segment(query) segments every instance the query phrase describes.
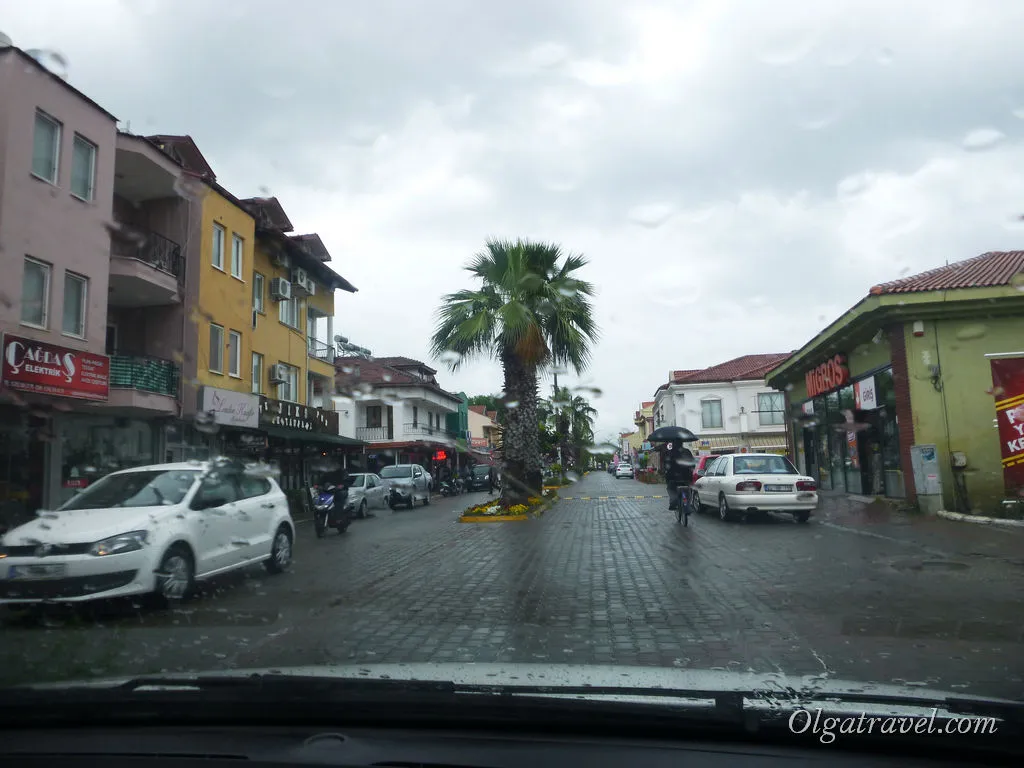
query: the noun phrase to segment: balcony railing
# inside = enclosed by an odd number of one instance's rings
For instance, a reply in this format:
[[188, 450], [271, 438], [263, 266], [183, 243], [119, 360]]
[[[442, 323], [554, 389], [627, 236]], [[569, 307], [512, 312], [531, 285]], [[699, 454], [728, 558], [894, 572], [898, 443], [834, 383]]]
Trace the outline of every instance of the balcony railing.
[[110, 359], [110, 387], [120, 389], [132, 389], [177, 397], [178, 393], [179, 367], [173, 362], [159, 358], [144, 356], [112, 355]]
[[377, 427], [357, 427], [356, 432], [356, 438], [360, 440], [371, 442], [373, 441], [392, 440], [394, 436], [392, 428], [385, 426], [379, 426]]
[[452, 438], [456, 437], [455, 433], [443, 427], [429, 427], [428, 425], [417, 422], [418, 423], [408, 423], [404, 424], [404, 433], [406, 436], [427, 437]]
[[179, 244], [159, 234], [138, 226], [125, 224], [113, 233], [111, 241], [111, 253], [117, 256], [137, 259], [174, 276], [180, 280], [184, 274], [184, 261]]
[[335, 348], [331, 345], [314, 338], [308, 338], [308, 352], [309, 356], [330, 364], [334, 363], [336, 353]]

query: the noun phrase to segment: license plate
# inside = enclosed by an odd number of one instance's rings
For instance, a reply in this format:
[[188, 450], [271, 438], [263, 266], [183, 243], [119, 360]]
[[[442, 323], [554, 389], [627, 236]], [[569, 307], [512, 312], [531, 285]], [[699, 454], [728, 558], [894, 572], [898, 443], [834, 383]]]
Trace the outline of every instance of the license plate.
[[792, 486], [786, 485], [765, 485], [765, 492], [788, 492], [792, 490]]
[[64, 577], [66, 570], [66, 564], [47, 564], [43, 565], [11, 565], [8, 572], [8, 579], [13, 580], [49, 580], [60, 579]]

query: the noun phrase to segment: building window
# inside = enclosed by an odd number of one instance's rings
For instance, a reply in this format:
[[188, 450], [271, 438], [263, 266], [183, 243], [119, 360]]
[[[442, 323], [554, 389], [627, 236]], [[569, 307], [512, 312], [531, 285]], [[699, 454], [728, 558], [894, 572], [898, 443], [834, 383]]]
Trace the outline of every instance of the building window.
[[58, 179], [59, 161], [59, 151], [61, 139], [62, 127], [58, 121], [42, 112], [37, 110], [35, 118], [32, 164], [32, 175], [56, 185]]
[[22, 295], [21, 322], [30, 325], [41, 328], [46, 328], [48, 320], [48, 305], [51, 269], [49, 265], [31, 258], [26, 258], [24, 264]]
[[298, 402], [298, 378], [299, 372], [297, 368], [286, 364], [282, 364], [285, 372], [285, 379], [283, 383], [278, 384], [278, 399], [290, 402]]
[[264, 276], [260, 273], [254, 272], [253, 281], [253, 309], [258, 312], [263, 313], [265, 310], [264, 300], [265, 288]]
[[213, 227], [212, 258], [212, 264], [216, 269], [224, 270], [224, 254], [226, 238], [226, 231], [224, 227], [215, 223]]
[[701, 402], [702, 412], [702, 427], [705, 429], [722, 428], [723, 424], [722, 413], [722, 404], [720, 400], [706, 400]]
[[231, 276], [241, 279], [243, 272], [244, 240], [236, 234], [232, 234], [232, 241], [231, 266]]
[[251, 369], [252, 377], [252, 394], [262, 394], [262, 388], [264, 364], [263, 355], [258, 353], [252, 353]]
[[241, 343], [242, 339], [240, 331], [229, 331], [228, 346], [229, 375], [241, 378]]
[[223, 373], [223, 358], [225, 342], [224, 335], [224, 327], [211, 323], [210, 328], [209, 361], [209, 371], [217, 373]]
[[78, 337], [85, 337], [88, 279], [70, 272], [65, 272], [64, 289], [63, 319], [62, 330], [66, 334]]
[[784, 424], [785, 411], [784, 404], [783, 393], [779, 392], [763, 393], [758, 394], [758, 402], [759, 422], [761, 426], [780, 425]]
[[74, 135], [71, 172], [71, 193], [84, 201], [92, 201], [94, 197], [97, 147], [93, 144], [79, 135]]
[[299, 326], [301, 309], [298, 298], [293, 298], [286, 300], [279, 301], [279, 318], [281, 322], [296, 330], [300, 330]]
[[418, 407], [413, 405], [412, 412], [412, 421], [413, 427], [418, 427]]
[[382, 407], [378, 405], [373, 406], [367, 406], [365, 413], [367, 428], [380, 428], [382, 425]]

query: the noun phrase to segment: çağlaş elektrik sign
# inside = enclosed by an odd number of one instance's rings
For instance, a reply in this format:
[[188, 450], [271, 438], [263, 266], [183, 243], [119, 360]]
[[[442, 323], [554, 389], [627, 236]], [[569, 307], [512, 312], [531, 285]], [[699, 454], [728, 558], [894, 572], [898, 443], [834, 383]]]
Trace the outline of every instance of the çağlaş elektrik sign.
[[805, 381], [808, 398], [812, 398], [821, 394], [845, 385], [849, 379], [849, 372], [845, 355], [837, 354], [833, 358], [806, 372]]
[[4, 334], [1, 378], [4, 386], [16, 391], [96, 401], [107, 401], [109, 394], [110, 361], [107, 356], [72, 349], [9, 334]]

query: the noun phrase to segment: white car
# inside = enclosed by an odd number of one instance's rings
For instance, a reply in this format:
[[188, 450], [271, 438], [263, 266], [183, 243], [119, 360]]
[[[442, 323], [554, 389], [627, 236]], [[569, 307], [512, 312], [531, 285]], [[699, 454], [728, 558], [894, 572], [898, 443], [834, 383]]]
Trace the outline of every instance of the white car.
[[375, 473], [356, 473], [349, 475], [347, 486], [348, 490], [347, 508], [356, 514], [357, 518], [365, 518], [369, 509], [384, 509], [388, 507], [390, 492], [388, 485]]
[[291, 564], [295, 531], [286, 496], [274, 480], [237, 462], [219, 461], [151, 465], [108, 474], [54, 511], [40, 511], [35, 519], [8, 532], [0, 542], [0, 603], [76, 602], [153, 593], [170, 601], [186, 596], [197, 579], [205, 579], [262, 561], [272, 574], [284, 570]]
[[708, 465], [704, 474], [693, 482], [693, 502], [696, 509], [708, 507], [717, 509], [722, 521], [757, 513], [767, 512], [792, 514], [798, 522], [806, 523], [818, 504], [817, 485], [813, 478], [801, 474], [788, 458], [775, 454], [760, 454], [747, 453], [720, 456]]
[[420, 464], [397, 464], [383, 467], [378, 476], [387, 483], [388, 490], [389, 506], [393, 509], [401, 503], [411, 509], [420, 501], [425, 506], [430, 503], [430, 493], [429, 476]]
[[635, 478], [635, 474], [632, 465], [621, 461], [615, 468], [615, 475], [616, 479], [626, 477], [633, 479]]

